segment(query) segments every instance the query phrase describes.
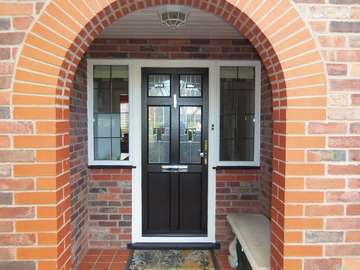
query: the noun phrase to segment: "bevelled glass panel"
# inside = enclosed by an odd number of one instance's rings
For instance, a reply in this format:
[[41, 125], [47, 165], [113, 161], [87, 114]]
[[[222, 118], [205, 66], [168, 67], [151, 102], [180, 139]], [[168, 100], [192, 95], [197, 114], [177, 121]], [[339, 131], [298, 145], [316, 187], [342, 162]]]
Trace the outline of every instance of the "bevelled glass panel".
[[96, 160], [111, 160], [111, 139], [109, 138], [95, 138], [94, 143], [94, 156]]
[[220, 161], [250, 161], [254, 160], [254, 139], [255, 125], [254, 121], [255, 117], [255, 67], [221, 67], [220, 98]]
[[170, 106], [149, 106], [148, 109], [148, 163], [169, 163], [170, 157]]
[[94, 66], [94, 153], [95, 160], [129, 160], [129, 109], [128, 86], [128, 66]]
[[180, 96], [183, 97], [201, 97], [202, 95], [202, 79], [201, 75], [180, 75]]
[[202, 108], [198, 106], [197, 107], [193, 106], [181, 106], [180, 109], [180, 162], [188, 164], [197, 164], [201, 163], [201, 159], [200, 155], [201, 149], [202, 125]]
[[170, 91], [171, 93], [170, 86], [170, 75], [164, 74], [152, 74], [148, 76], [148, 96], [155, 97], [166, 97], [170, 96]]

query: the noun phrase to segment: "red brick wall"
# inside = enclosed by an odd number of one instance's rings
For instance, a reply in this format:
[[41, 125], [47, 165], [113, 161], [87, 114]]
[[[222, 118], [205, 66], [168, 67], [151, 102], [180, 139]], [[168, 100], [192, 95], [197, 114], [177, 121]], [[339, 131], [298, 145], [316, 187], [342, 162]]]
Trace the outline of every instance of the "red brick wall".
[[132, 181], [131, 169], [89, 169], [89, 192], [88, 196], [89, 218], [90, 225], [89, 232], [89, 248], [125, 248], [127, 243], [131, 242], [132, 192]]
[[[272, 150], [271, 89], [264, 69], [262, 75], [261, 158], [261, 169], [249, 169], [243, 170], [233, 169], [218, 171], [217, 182], [217, 240], [222, 243], [223, 248], [226, 248], [229, 241], [233, 237], [231, 230], [226, 221], [226, 214], [233, 212], [261, 212], [270, 217], [271, 156]], [[89, 234], [89, 247], [106, 247], [125, 246], [131, 238], [131, 201], [128, 197], [131, 193], [131, 176], [128, 170], [116, 169], [89, 169], [89, 217], [90, 221]], [[87, 52], [86, 57], [93, 58], [117, 58], [188, 59], [239, 59], [248, 60], [259, 59], [257, 53], [247, 40], [145, 40], [141, 39], [125, 40], [98, 39], [94, 41]]]
[[82, 61], [79, 65], [76, 74], [70, 99], [70, 176], [71, 194], [72, 220], [71, 224], [72, 228], [72, 243], [73, 267], [75, 268], [87, 250], [88, 244], [88, 227], [89, 223], [88, 218], [88, 179], [87, 156], [87, 95], [86, 84], [87, 80], [86, 73], [86, 62]]
[[[274, 269], [299, 270], [328, 269], [360, 269], [359, 211], [355, 211], [359, 203], [359, 172], [358, 159], [353, 155], [360, 149], [359, 140], [360, 113], [358, 100], [359, 70], [359, 0], [312, 0], [274, 1], [237, 1], [238, 7], [230, 6], [235, 1], [192, 1], [199, 8], [222, 15], [244, 35], [249, 37], [260, 53], [268, 70], [274, 94], [274, 144], [278, 151], [274, 155], [274, 187], [272, 208], [273, 230], [272, 264]], [[0, 6], [1, 27], [0, 38], [0, 199], [1, 209], [0, 234], [3, 239], [0, 243], [0, 268], [20, 268], [26, 270], [69, 269], [70, 262], [69, 217], [70, 210], [68, 176], [68, 133], [67, 124], [69, 88], [82, 51], [98, 33], [114, 20], [153, 1], [118, 1], [102, 10], [107, 5], [106, 1], [98, 1], [96, 5], [89, 1], [57, 1], [57, 6], [45, 4], [46, 12], [41, 11], [42, 4], [56, 1], [1, 1]], [[335, 206], [339, 208], [338, 212], [327, 212]], [[331, 238], [336, 231], [342, 238]], [[325, 77], [323, 71], [323, 62], [327, 66]], [[47, 150], [37, 142], [47, 143]], [[309, 234], [317, 236], [312, 239], [304, 236]], [[30, 27], [33, 21], [37, 22], [36, 27]], [[318, 210], [314, 212], [309, 211], [315, 206]], [[27, 46], [20, 50], [26, 41]]]
[[260, 213], [260, 184], [261, 178], [259, 169], [223, 169], [218, 171], [217, 170], [216, 181], [216, 240], [220, 242], [221, 248], [226, 249], [234, 237], [231, 228], [226, 220], [226, 215], [230, 213], [242, 212], [249, 213]]
[[94, 58], [130, 58], [173, 59], [247, 59], [259, 59], [259, 57], [254, 49], [246, 39], [232, 40], [204, 40], [172, 39], [168, 40], [160, 39], [149, 40], [143, 39], [135, 39], [131, 40], [121, 39], [95, 39], [87, 51], [87, 57]]
[[260, 177], [260, 203], [261, 213], [270, 218], [271, 216], [271, 203], [272, 181], [272, 170], [273, 144], [272, 140], [273, 136], [272, 105], [272, 99], [271, 86], [266, 71], [263, 66], [262, 71], [261, 96], [261, 153], [260, 160], [261, 158]]

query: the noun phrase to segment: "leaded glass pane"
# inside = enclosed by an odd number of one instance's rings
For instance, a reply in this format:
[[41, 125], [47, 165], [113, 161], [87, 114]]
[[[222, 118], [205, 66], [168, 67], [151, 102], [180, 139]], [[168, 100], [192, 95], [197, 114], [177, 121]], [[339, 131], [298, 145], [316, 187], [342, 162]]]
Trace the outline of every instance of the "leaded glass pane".
[[111, 131], [112, 127], [111, 120], [111, 114], [95, 114], [94, 117], [95, 122], [94, 123], [94, 137], [111, 137]]
[[252, 67], [221, 67], [220, 98], [220, 161], [252, 161], [254, 158], [254, 137], [255, 127], [254, 123], [255, 115], [255, 69]]
[[170, 96], [170, 75], [162, 74], [153, 74], [148, 76], [148, 96], [157, 97], [166, 96]]
[[125, 160], [129, 159], [129, 121], [128, 78], [128, 66], [109, 66], [94, 66], [94, 156], [95, 160]]
[[95, 160], [111, 160], [111, 139], [109, 138], [95, 138], [94, 143], [94, 152]]
[[148, 157], [149, 163], [168, 163], [170, 159], [170, 106], [149, 106], [148, 109]]
[[200, 97], [202, 94], [202, 79], [201, 75], [180, 75], [180, 96], [183, 97]]
[[180, 162], [188, 164], [194, 163], [196, 164], [201, 163], [201, 159], [200, 155], [201, 149], [202, 125], [201, 123], [202, 117], [202, 112], [201, 107], [197, 107], [193, 106], [191, 107], [185, 106], [181, 106], [180, 109]]

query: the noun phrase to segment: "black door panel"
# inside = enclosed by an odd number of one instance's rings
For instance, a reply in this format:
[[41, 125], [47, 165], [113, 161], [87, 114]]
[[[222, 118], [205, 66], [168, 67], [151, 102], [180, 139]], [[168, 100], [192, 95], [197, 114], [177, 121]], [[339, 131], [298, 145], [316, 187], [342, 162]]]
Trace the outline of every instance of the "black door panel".
[[144, 68], [142, 71], [142, 117], [143, 121], [142, 136], [143, 161], [142, 166], [143, 175], [142, 180], [142, 205], [143, 213], [142, 230], [144, 236], [194, 236], [207, 235], [207, 175], [208, 105], [208, 69]]

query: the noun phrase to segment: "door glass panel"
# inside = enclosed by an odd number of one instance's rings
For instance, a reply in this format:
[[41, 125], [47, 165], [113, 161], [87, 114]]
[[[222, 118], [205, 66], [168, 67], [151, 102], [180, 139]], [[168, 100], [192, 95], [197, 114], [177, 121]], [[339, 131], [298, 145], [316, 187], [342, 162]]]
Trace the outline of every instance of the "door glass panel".
[[220, 161], [250, 161], [254, 160], [254, 131], [255, 103], [255, 69], [252, 67], [221, 67], [220, 96]]
[[149, 106], [148, 109], [148, 157], [149, 163], [169, 163], [170, 159], [170, 106]]
[[201, 163], [201, 159], [200, 154], [201, 150], [202, 120], [202, 108], [198, 106], [181, 106], [180, 109], [180, 162], [188, 164], [197, 164]]
[[180, 75], [180, 96], [183, 97], [198, 97], [202, 96], [202, 79], [201, 75]]
[[148, 96], [155, 97], [166, 97], [170, 96], [170, 75], [164, 74], [153, 74], [148, 76]]

